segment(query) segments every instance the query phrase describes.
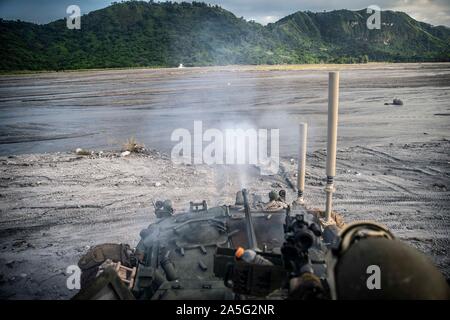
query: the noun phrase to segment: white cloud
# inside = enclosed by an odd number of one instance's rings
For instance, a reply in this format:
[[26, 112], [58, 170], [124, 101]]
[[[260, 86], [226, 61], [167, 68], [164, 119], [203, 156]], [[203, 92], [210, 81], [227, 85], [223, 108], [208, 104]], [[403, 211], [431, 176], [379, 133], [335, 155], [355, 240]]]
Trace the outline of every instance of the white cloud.
[[450, 26], [450, 1], [446, 0], [434, 0], [436, 1], [428, 0], [404, 0], [397, 2], [401, 2], [392, 7], [393, 9], [400, 11], [404, 11], [417, 20], [429, 23], [435, 25], [443, 25]]

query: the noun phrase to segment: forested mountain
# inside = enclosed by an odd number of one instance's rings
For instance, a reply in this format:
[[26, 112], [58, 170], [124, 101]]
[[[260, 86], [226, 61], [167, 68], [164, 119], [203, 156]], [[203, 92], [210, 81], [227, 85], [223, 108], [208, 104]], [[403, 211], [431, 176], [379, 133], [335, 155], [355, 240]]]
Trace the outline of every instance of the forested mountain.
[[381, 15], [382, 25], [380, 30], [369, 30], [365, 24], [369, 15], [365, 10], [357, 11], [341, 10], [317, 13], [309, 12], [298, 12], [266, 26], [237, 17], [232, 13], [219, 7], [200, 3], [185, 3], [129, 1], [113, 4], [109, 7], [81, 16], [81, 30], [68, 30], [64, 19], [43, 25], [17, 21], [0, 20], [0, 70], [62, 70], [66, 69], [151, 66], [170, 67], [182, 63], [187, 66], [224, 65], [231, 64], [278, 64], [334, 62], [345, 63], [376, 61], [450, 61], [450, 29], [446, 27], [435, 27], [415, 20], [401, 12], [383, 11]]

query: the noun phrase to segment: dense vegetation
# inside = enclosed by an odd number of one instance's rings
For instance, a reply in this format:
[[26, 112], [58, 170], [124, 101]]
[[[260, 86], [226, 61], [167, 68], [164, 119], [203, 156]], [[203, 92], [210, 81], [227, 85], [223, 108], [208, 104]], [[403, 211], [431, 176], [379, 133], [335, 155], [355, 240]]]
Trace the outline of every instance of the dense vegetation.
[[114, 4], [106, 8], [84, 15], [81, 20], [81, 30], [68, 30], [64, 18], [43, 26], [19, 21], [0, 21], [0, 70], [56, 70], [90, 68], [153, 66], [176, 66], [181, 63], [188, 66], [239, 64], [278, 64], [334, 62], [339, 63], [349, 63], [373, 61], [450, 61], [450, 28], [436, 27], [416, 21], [404, 13], [387, 11], [382, 12], [382, 30], [369, 30], [365, 25], [369, 15], [364, 11], [341, 10], [321, 13], [298, 12], [266, 26], [240, 18], [222, 8], [201, 3], [185, 3], [128, 1]]

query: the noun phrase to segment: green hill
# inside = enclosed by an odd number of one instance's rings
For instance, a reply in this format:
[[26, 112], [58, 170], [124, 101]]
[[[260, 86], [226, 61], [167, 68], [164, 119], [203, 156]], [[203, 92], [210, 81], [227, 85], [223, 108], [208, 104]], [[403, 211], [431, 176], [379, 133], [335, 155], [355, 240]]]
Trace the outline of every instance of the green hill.
[[[449, 61], [450, 55], [450, 43], [449, 39], [450, 29], [445, 27], [436, 27], [414, 20], [403, 12], [383, 11], [381, 16], [382, 24], [381, 29], [368, 30], [366, 23], [369, 14], [364, 10], [358, 11], [338, 10], [324, 13], [299, 12], [282, 19], [269, 27], [286, 38], [285, 43], [295, 44], [300, 42], [299, 51], [304, 45], [301, 41], [308, 43], [321, 44], [321, 51], [328, 52], [328, 58], [335, 62], [348, 62], [366, 56], [371, 60], [378, 61]], [[324, 60], [329, 61], [326, 54]]]
[[450, 61], [450, 28], [436, 27], [416, 21], [404, 13], [387, 11], [382, 12], [382, 30], [369, 30], [365, 25], [369, 15], [364, 11], [341, 10], [321, 13], [298, 12], [267, 26], [245, 20], [222, 8], [201, 3], [157, 3], [137, 1], [130, 1], [116, 4], [83, 16], [81, 20], [81, 30], [68, 30], [64, 18], [43, 26], [19, 21], [0, 21], [0, 41], [2, 45], [0, 52], [0, 70], [54, 70], [92, 68], [155, 66], [170, 67], [182, 63], [187, 66], [223, 65], [232, 64], [280, 64], [329, 62], [406, 61]]

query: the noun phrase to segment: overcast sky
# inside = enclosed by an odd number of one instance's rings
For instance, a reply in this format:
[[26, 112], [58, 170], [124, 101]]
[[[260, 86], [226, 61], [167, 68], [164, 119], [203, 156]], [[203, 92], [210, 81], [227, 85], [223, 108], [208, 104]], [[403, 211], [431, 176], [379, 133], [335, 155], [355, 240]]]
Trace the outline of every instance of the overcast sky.
[[[395, 10], [405, 12], [418, 20], [435, 25], [445, 25], [450, 27], [450, 0], [331, 0], [205, 0], [205, 2], [219, 5], [226, 9], [231, 11], [239, 17], [242, 16], [248, 20], [254, 20], [263, 24], [274, 22], [287, 15], [300, 10], [320, 11], [338, 9], [359, 9], [366, 8], [370, 5], [377, 5], [383, 10]], [[71, 4], [79, 5], [83, 14], [108, 6], [113, 0], [0, 0], [0, 17], [4, 19], [15, 20], [17, 19], [39, 23], [46, 23], [66, 16], [66, 8]]]

